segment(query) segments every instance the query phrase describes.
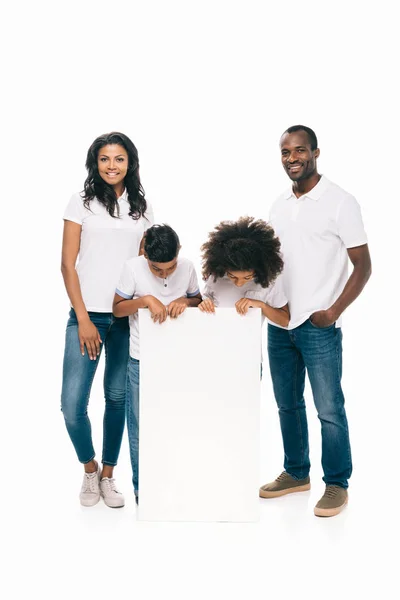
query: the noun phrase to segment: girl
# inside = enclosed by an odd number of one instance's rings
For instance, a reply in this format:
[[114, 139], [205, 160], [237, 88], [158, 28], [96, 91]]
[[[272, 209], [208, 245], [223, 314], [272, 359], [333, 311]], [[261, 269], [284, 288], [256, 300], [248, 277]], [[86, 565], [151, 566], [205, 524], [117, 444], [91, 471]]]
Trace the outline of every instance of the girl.
[[[87, 176], [82, 193], [73, 195], [65, 211], [61, 269], [71, 306], [66, 332], [61, 405], [67, 429], [79, 460], [84, 465], [84, 477], [79, 500], [83, 506], [94, 506], [101, 496], [109, 507], [124, 507], [124, 497], [118, 490], [112, 473], [120, 451], [125, 419], [125, 394], [127, 363], [129, 354], [129, 327], [127, 317], [115, 318], [112, 313], [112, 303], [121, 268], [127, 259], [139, 254], [144, 233], [153, 223], [153, 215], [140, 182], [138, 152], [131, 140], [122, 133], [114, 132], [98, 137], [89, 148], [86, 162]], [[102, 469], [96, 461], [87, 409], [91, 387], [103, 345], [105, 349], [104, 393], [105, 403], [103, 435]]]
[[265, 316], [271, 323], [286, 327], [289, 322], [289, 310], [280, 275], [283, 269], [283, 263], [280, 253], [280, 242], [273, 230], [264, 220], [255, 220], [251, 217], [242, 217], [237, 222], [223, 221], [209, 234], [209, 239], [202, 247], [203, 278], [207, 281], [202, 295], [203, 299], [199, 306], [200, 311], [211, 313], [215, 311], [215, 307], [236, 307], [238, 314], [245, 315], [249, 308], [260, 307], [264, 320]]

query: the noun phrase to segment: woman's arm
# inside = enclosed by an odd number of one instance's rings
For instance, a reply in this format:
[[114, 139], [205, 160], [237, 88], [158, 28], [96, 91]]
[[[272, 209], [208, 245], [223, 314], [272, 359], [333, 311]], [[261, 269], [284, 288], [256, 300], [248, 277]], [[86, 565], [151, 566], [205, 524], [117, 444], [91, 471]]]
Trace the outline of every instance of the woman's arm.
[[90, 319], [83, 300], [78, 276], [75, 267], [80, 247], [81, 229], [81, 225], [71, 221], [65, 220], [63, 237], [61, 270], [63, 277], [67, 293], [77, 316], [78, 324], [78, 333], [81, 352], [84, 356], [84, 348], [85, 344], [90, 359], [94, 361], [100, 352], [100, 344], [102, 341], [97, 329]]

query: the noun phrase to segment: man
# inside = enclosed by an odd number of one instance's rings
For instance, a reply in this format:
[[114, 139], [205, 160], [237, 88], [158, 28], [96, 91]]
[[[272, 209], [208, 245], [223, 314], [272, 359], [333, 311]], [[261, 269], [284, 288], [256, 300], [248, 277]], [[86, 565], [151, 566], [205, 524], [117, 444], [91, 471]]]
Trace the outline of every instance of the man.
[[[310, 489], [308, 432], [304, 396], [305, 372], [307, 371], [321, 426], [323, 479], [326, 485], [325, 493], [314, 508], [315, 515], [328, 517], [338, 514], [348, 502], [347, 488], [352, 469], [350, 443], [341, 382], [342, 368], [342, 347], [341, 314], [360, 294], [371, 274], [371, 261], [359, 206], [354, 197], [317, 172], [317, 159], [320, 153], [315, 133], [308, 127], [297, 125], [286, 130], [280, 140], [282, 164], [293, 184], [291, 189], [277, 200], [271, 210], [270, 221], [281, 241], [284, 261], [283, 281], [291, 315], [288, 329], [268, 325], [268, 351], [274, 391], [278, 406], [284, 449], [284, 471], [276, 480], [261, 487], [259, 496], [268, 498]], [[353, 265], [351, 276], [347, 274], [348, 257]]]

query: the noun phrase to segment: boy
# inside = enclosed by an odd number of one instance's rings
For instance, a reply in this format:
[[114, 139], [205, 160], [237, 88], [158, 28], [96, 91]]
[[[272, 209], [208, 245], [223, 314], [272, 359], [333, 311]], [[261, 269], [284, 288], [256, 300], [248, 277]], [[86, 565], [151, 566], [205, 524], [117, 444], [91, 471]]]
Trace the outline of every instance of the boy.
[[203, 278], [207, 281], [203, 294], [203, 299], [198, 308], [204, 312], [213, 313], [216, 307], [236, 307], [238, 314], [245, 315], [249, 308], [261, 308], [263, 322], [266, 317], [270, 323], [286, 328], [290, 318], [288, 306], [280, 275], [283, 269], [283, 263], [280, 253], [280, 242], [273, 230], [264, 220], [255, 220], [251, 217], [242, 217], [237, 222], [223, 221], [209, 235], [209, 239], [202, 247]]
[[146, 231], [144, 243], [144, 255], [132, 258], [125, 263], [115, 295], [113, 306], [113, 314], [117, 317], [129, 316], [130, 332], [130, 356], [128, 364], [127, 389], [127, 424], [136, 503], [138, 504], [139, 489], [138, 484], [139, 420], [139, 333], [138, 308], [149, 308], [153, 322], [163, 323], [168, 317], [177, 318], [188, 306], [197, 307], [201, 300], [197, 277], [193, 264], [185, 258], [178, 258], [180, 244], [178, 236], [174, 230], [167, 225], [154, 225]]

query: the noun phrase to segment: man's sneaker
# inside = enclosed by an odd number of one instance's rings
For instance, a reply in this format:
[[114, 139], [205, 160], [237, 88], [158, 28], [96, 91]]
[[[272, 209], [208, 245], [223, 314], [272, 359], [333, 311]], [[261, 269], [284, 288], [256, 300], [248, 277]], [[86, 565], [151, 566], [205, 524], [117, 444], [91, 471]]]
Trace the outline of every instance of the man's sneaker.
[[333, 485], [327, 485], [324, 494], [314, 508], [314, 515], [322, 517], [330, 517], [339, 514], [347, 504], [348, 500], [348, 495], [347, 490], [339, 486]]
[[98, 463], [97, 467], [97, 471], [92, 473], [84, 473], [84, 477], [80, 494], [80, 500], [82, 506], [89, 507], [93, 506], [99, 502], [100, 496], [100, 490], [99, 485], [101, 469], [100, 465]]
[[139, 496], [135, 491], [135, 499], [136, 505], [139, 505]]
[[105, 503], [108, 507], [115, 508], [119, 508], [124, 506], [125, 502], [124, 497], [121, 492], [118, 491], [116, 485], [114, 478], [103, 477], [100, 481], [100, 493], [103, 498]]
[[272, 482], [266, 484], [259, 489], [259, 496], [262, 498], [272, 498], [281, 496], [292, 493], [310, 490], [310, 478], [308, 477], [299, 480], [294, 478], [285, 471], [284, 471]]

